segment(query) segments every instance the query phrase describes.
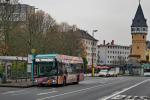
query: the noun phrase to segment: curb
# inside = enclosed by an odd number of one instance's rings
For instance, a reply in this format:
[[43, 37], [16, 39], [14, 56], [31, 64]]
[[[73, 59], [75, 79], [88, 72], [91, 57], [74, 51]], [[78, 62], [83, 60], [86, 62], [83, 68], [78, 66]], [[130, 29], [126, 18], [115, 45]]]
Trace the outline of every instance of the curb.
[[0, 87], [10, 87], [14, 88], [12, 87], [17, 88], [27, 88], [34, 87], [34, 85], [30, 85], [22, 86], [17, 85], [19, 86], [15, 85], [0, 85]]

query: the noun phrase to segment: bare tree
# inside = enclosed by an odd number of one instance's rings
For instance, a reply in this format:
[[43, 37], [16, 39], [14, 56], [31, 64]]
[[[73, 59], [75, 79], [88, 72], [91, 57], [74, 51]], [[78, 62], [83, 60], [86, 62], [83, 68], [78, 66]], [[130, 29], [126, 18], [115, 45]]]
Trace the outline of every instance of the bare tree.
[[39, 10], [35, 13], [32, 13], [28, 15], [27, 20], [25, 24], [26, 33], [28, 33], [28, 53], [30, 53], [31, 49], [35, 49], [39, 51], [37, 52], [42, 52], [44, 48], [43, 45], [43, 44], [46, 40], [45, 41], [46, 37], [45, 39], [46, 36], [45, 36], [47, 32], [51, 29], [52, 29], [55, 24], [55, 20], [49, 15], [44, 13], [46, 12]]
[[21, 10], [20, 6], [21, 8], [20, 4], [16, 4], [17, 2], [17, 0], [0, 0], [0, 36], [1, 44], [0, 44], [2, 48], [1, 48], [2, 50], [1, 51], [3, 55], [9, 55], [9, 48], [10, 40], [9, 42], [10, 38], [9, 35], [10, 35], [12, 30], [16, 25], [19, 21], [20, 17], [19, 19], [20, 15], [20, 8]]
[[125, 65], [126, 63], [126, 61], [124, 57], [122, 56], [118, 56], [118, 58], [113, 60], [112, 63], [113, 61], [113, 65]]

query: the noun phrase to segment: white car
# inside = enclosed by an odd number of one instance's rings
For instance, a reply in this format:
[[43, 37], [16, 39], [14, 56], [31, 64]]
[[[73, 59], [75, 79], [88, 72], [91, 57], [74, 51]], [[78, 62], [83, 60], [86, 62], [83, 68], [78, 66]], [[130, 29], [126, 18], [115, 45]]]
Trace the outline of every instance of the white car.
[[144, 76], [147, 77], [145, 76], [150, 77], [150, 72], [144, 72]]
[[115, 71], [110, 70], [109, 72], [108, 70], [108, 76], [115, 77], [119, 76], [118, 75]]
[[98, 74], [98, 76], [104, 77], [108, 77], [109, 76], [108, 71], [109, 70], [101, 70]]

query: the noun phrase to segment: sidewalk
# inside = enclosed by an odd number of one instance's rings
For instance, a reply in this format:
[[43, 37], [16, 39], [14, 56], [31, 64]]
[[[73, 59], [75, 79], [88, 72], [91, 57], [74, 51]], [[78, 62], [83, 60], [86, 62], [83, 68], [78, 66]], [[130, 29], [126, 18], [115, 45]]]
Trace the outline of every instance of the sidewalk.
[[16, 80], [8, 80], [7, 83], [1, 83], [1, 80], [0, 83], [0, 87], [15, 87], [22, 88], [26, 88], [34, 86], [32, 83], [32, 80], [31, 82], [29, 78], [28, 80], [20, 80], [16, 82]]

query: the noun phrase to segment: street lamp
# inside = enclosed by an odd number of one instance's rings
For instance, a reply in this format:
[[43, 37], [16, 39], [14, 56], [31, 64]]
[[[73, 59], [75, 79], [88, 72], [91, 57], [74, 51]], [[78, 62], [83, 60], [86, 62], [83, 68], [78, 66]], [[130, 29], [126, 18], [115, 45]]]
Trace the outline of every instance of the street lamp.
[[99, 30], [93, 30], [92, 33], [93, 38], [92, 41], [92, 77], [94, 77], [94, 72], [95, 68], [94, 70], [93, 60], [94, 52], [93, 54], [94, 50], [93, 51], [94, 47], [93, 49], [94, 45], [94, 33], [98, 31]]

